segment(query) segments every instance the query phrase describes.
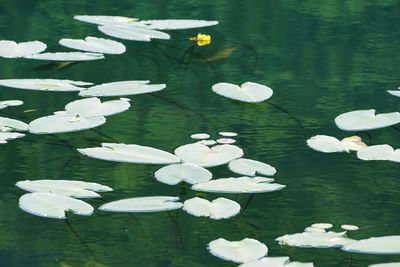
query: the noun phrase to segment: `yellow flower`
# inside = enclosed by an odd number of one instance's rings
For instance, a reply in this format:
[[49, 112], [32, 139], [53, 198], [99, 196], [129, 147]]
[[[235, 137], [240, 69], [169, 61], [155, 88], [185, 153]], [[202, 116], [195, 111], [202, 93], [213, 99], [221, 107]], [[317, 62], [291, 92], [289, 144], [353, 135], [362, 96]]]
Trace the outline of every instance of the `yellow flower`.
[[196, 42], [198, 46], [205, 46], [210, 44], [211, 42], [211, 36], [209, 35], [199, 33], [196, 37], [189, 38], [191, 39], [189, 40]]

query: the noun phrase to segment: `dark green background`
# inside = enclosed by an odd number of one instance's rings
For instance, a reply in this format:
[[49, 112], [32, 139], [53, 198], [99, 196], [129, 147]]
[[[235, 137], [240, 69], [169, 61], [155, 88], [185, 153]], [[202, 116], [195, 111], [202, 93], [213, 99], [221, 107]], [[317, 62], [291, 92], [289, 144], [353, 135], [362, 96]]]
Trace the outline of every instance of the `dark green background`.
[[[91, 130], [54, 136], [32, 135], [0, 146], [0, 265], [7, 266], [118, 266], [236, 266], [210, 255], [206, 244], [219, 237], [235, 241], [249, 236], [268, 244], [270, 256], [290, 256], [292, 260], [314, 262], [316, 266], [361, 266], [381, 262], [400, 261], [400, 256], [351, 255], [338, 249], [308, 249], [281, 247], [273, 240], [283, 234], [299, 232], [313, 222], [332, 222], [339, 232], [339, 224], [357, 224], [362, 229], [349, 235], [354, 238], [400, 234], [400, 201], [399, 164], [387, 162], [367, 162], [358, 160], [354, 154], [321, 154], [306, 147], [305, 140], [315, 134], [327, 134], [341, 138], [351, 135], [336, 128], [333, 121], [338, 114], [351, 110], [376, 108], [379, 112], [399, 111], [399, 99], [384, 92], [399, 87], [400, 61], [400, 2], [395, 0], [301, 1], [288, 0], [270, 1], [197, 1], [136, 1], [0, 0], [0, 39], [20, 41], [40, 40], [48, 44], [48, 51], [68, 51], [57, 44], [60, 38], [83, 38], [88, 35], [104, 37], [93, 25], [73, 20], [73, 14], [118, 15], [150, 19], [177, 18], [218, 20], [220, 24], [214, 27], [171, 32], [172, 40], [152, 43], [122, 41], [127, 47], [127, 53], [117, 56], [107, 56], [104, 60], [75, 64], [61, 70], [45, 62], [22, 59], [0, 59], [0, 79], [15, 78], [59, 78], [101, 83], [124, 80], [148, 79], [155, 83], [167, 83], [166, 90], [150, 95], [133, 96], [131, 111], [107, 118], [107, 124], [95, 129], [119, 142], [146, 145], [172, 151], [178, 146], [191, 141], [189, 134], [206, 131], [216, 138], [218, 131], [234, 131], [240, 133], [237, 144], [244, 149], [246, 157], [266, 162], [277, 168], [276, 181], [288, 185], [283, 191], [255, 195], [245, 211], [233, 219], [217, 221], [193, 217], [182, 211], [150, 214], [116, 214], [97, 211], [92, 217], [70, 216], [74, 234], [64, 221], [41, 218], [25, 213], [18, 208], [18, 198], [24, 193], [13, 185], [18, 181], [28, 179], [71, 179], [99, 182], [113, 187], [116, 191], [103, 194], [104, 199], [89, 200], [96, 208], [103, 202], [129, 197], [156, 195], [182, 196], [184, 200], [196, 194], [188, 188], [159, 184], [152, 175], [160, 166], [106, 162], [85, 157], [63, 145], [59, 137], [74, 148], [94, 146], [111, 140]], [[79, 98], [76, 93], [37, 92], [2, 87], [0, 91], [0, 100], [21, 99], [25, 104], [0, 114], [28, 121], [63, 109], [64, 104]], [[236, 83], [251, 81], [269, 85], [275, 92], [268, 102], [252, 105], [229, 100], [213, 93], [210, 86], [220, 81]], [[374, 144], [387, 143], [399, 149], [399, 131], [392, 128], [369, 131]], [[188, 39], [200, 32], [211, 34], [214, 42], [208, 47], [196, 47], [190, 57], [181, 58], [192, 44]], [[223, 166], [211, 169], [215, 178], [235, 176]], [[246, 195], [223, 195], [245, 204], [250, 198]], [[217, 198], [219, 194], [202, 195], [209, 199]], [[23, 114], [29, 108], [37, 111]], [[359, 133], [366, 141], [368, 135]]]

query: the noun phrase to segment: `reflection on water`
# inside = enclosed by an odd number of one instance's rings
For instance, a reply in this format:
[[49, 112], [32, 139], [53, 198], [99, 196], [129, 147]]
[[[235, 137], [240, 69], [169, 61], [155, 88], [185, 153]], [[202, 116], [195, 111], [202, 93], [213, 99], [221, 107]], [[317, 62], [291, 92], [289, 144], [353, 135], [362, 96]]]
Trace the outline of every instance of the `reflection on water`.
[[[119, 56], [108, 56], [103, 61], [74, 64], [52, 64], [22, 59], [1, 59], [1, 78], [50, 78], [88, 81], [96, 84], [124, 80], [149, 79], [153, 83], [167, 83], [166, 90], [151, 94], [133, 96], [130, 111], [109, 118], [106, 124], [93, 130], [54, 136], [30, 135], [1, 146], [0, 248], [1, 265], [10, 266], [180, 266], [234, 266], [210, 255], [205, 246], [212, 240], [221, 237], [231, 240], [240, 240], [246, 237], [256, 238], [269, 246], [271, 256], [289, 256], [295, 261], [314, 262], [316, 266], [363, 266], [379, 262], [399, 261], [399, 256], [351, 255], [336, 249], [307, 249], [280, 247], [273, 239], [284, 234], [302, 231], [306, 225], [316, 222], [359, 225], [361, 230], [350, 235], [354, 238], [399, 234], [399, 202], [398, 164], [386, 162], [365, 162], [357, 160], [354, 154], [321, 154], [307, 148], [304, 141], [314, 134], [328, 134], [341, 138], [350, 135], [337, 129], [333, 121], [337, 115], [350, 110], [376, 108], [380, 113], [398, 110], [399, 101], [384, 90], [397, 88], [399, 80], [399, 2], [387, 0], [374, 3], [367, 1], [254, 1], [250, 4], [239, 1], [128, 1], [17, 1], [0, 1], [0, 30], [4, 38], [18, 41], [39, 40], [48, 43], [50, 51], [67, 51], [57, 45], [60, 38], [82, 38], [88, 35], [103, 37], [95, 27], [72, 19], [75, 14], [102, 14], [138, 17], [143, 19], [164, 18], [216, 19], [221, 25], [200, 30], [214, 39], [209, 47], [193, 47], [189, 38], [196, 35], [198, 30], [171, 32], [173, 40], [144, 43], [124, 41], [128, 52]], [[229, 220], [213, 221], [206, 218], [196, 218], [181, 211], [150, 214], [113, 214], [97, 211], [90, 217], [71, 216], [68, 222], [34, 217], [19, 210], [17, 204], [21, 191], [14, 186], [17, 181], [28, 179], [69, 179], [99, 182], [115, 188], [114, 192], [102, 194], [104, 198], [89, 201], [96, 207], [108, 201], [130, 197], [162, 194], [181, 197], [185, 199], [198, 195], [211, 199], [220, 195], [194, 192], [183, 186], [168, 186], [155, 181], [153, 174], [160, 166], [106, 162], [85, 157], [68, 148], [97, 146], [102, 142], [117, 142], [138, 144], [160, 148], [171, 152], [178, 146], [192, 141], [189, 136], [193, 133], [206, 132], [216, 138], [219, 131], [239, 132], [237, 145], [244, 149], [246, 157], [266, 162], [277, 168], [276, 180], [287, 186], [284, 190], [267, 194], [247, 195], [222, 195], [248, 206], [243, 213]], [[26, 122], [62, 109], [66, 103], [77, 99], [77, 93], [36, 92], [2, 87], [0, 91], [0, 99], [22, 99], [26, 104], [6, 112]], [[218, 96], [211, 91], [211, 84], [224, 81], [239, 84], [248, 80], [266, 84], [275, 90], [269, 103], [244, 104]], [[387, 128], [369, 132], [372, 144], [387, 143], [400, 148], [397, 129]], [[215, 177], [229, 177], [234, 175], [225, 167], [210, 168]], [[367, 134], [360, 133], [363, 139], [367, 141]]]

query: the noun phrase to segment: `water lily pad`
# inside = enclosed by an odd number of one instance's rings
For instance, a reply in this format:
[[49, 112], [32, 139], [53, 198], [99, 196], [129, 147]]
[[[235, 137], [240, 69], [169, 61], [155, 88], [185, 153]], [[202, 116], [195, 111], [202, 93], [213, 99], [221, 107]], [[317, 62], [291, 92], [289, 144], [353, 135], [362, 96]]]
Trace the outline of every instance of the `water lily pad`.
[[125, 111], [129, 109], [130, 105], [129, 101], [123, 99], [101, 102], [100, 98], [92, 97], [94, 98], [89, 98], [77, 100], [69, 103], [65, 106], [65, 110], [70, 114], [74, 115], [78, 115], [82, 117], [103, 116], [108, 116], [120, 113]]
[[196, 197], [186, 200], [183, 205], [183, 210], [192, 215], [198, 217], [208, 217], [215, 220], [223, 219], [227, 219], [232, 217], [236, 215], [240, 212], [240, 204], [235, 201], [224, 198], [217, 198], [211, 202], [205, 199]]
[[392, 95], [399, 97], [400, 97], [400, 87], [398, 87], [398, 90], [388, 90], [387, 92]]
[[319, 233], [325, 233], [326, 231], [325, 229], [316, 227], [306, 227], [304, 230], [304, 232]]
[[184, 181], [190, 184], [195, 184], [203, 182], [208, 181], [212, 178], [212, 173], [206, 169], [203, 168], [196, 165], [191, 164], [187, 163], [181, 164], [174, 164], [163, 167], [155, 172], [155, 178], [159, 181], [163, 183], [171, 185], [175, 185], [183, 181]]
[[239, 267], [282, 267], [289, 263], [289, 257], [285, 256], [286, 257], [265, 257], [258, 260], [246, 263], [239, 265]]
[[266, 245], [254, 239], [246, 238], [240, 241], [230, 241], [220, 238], [210, 242], [208, 245], [208, 248], [211, 254], [222, 259], [235, 262], [236, 263], [244, 263], [254, 261], [259, 259], [263, 257], [268, 253], [268, 249]]
[[384, 144], [382, 145], [376, 145], [370, 146], [358, 151], [356, 156], [360, 159], [365, 160], [384, 160], [396, 162], [400, 162], [400, 149], [393, 149], [390, 145]]
[[367, 267], [400, 267], [400, 262], [393, 262], [389, 263], [383, 263], [370, 265]]
[[88, 36], [84, 40], [80, 39], [61, 39], [59, 42], [60, 45], [70, 48], [84, 51], [105, 54], [121, 54], [126, 51], [126, 47], [121, 43], [113, 40]]
[[149, 42], [153, 39], [163, 39], [168, 40], [170, 39], [170, 35], [166, 33], [159, 31], [146, 28], [136, 27], [138, 26], [132, 26], [124, 24], [119, 24], [117, 25], [106, 25], [98, 26], [98, 29], [105, 34], [116, 38], [135, 41], [142, 41]]
[[343, 130], [348, 131], [362, 131], [375, 129], [387, 127], [395, 124], [400, 123], [400, 112], [384, 113], [376, 115], [374, 109], [369, 110], [359, 110], [347, 112], [340, 115], [335, 118], [335, 122], [338, 127]]
[[341, 247], [347, 244], [354, 242], [355, 240], [345, 237], [346, 232], [334, 232], [331, 231], [327, 232], [321, 232], [323, 233], [315, 232], [306, 232], [287, 235], [282, 236], [275, 239], [277, 241], [282, 245], [297, 247], [310, 248], [324, 248]]
[[13, 106], [18, 106], [23, 105], [23, 101], [17, 100], [6, 100], [4, 101], [0, 101], [0, 109], [2, 109]]
[[137, 18], [133, 18], [120, 16], [115, 16], [99, 15], [101, 16], [93, 15], [76, 15], [75, 14], [74, 19], [84, 22], [96, 24], [100, 25], [115, 24], [128, 23], [138, 21], [138, 19]]
[[106, 83], [90, 87], [87, 89], [81, 91], [79, 95], [82, 96], [124, 96], [140, 94], [154, 92], [159, 91], [165, 88], [167, 86], [164, 84], [149, 84], [150, 81], [120, 81], [118, 82]]
[[230, 162], [228, 166], [230, 170], [238, 174], [249, 176], [255, 176], [256, 174], [257, 173], [268, 176], [272, 176], [276, 173], [276, 169], [270, 165], [259, 161], [243, 158], [239, 158], [241, 159], [236, 159]]
[[343, 224], [345, 225], [341, 225], [341, 227], [343, 230], [350, 231], [354, 231], [359, 230], [359, 227], [355, 225], [351, 225]]
[[31, 214], [38, 216], [50, 218], [61, 219], [66, 219], [65, 211], [71, 211], [76, 214], [88, 216], [92, 214], [94, 210], [92, 206], [85, 202], [69, 197], [62, 196], [57, 194], [49, 193], [41, 193], [36, 192], [32, 193], [27, 193], [20, 197], [19, 202], [19, 207], [23, 210]]
[[188, 29], [206, 27], [213, 26], [218, 24], [218, 21], [197, 20], [177, 19], [167, 19], [163, 20], [142, 20], [139, 22], [147, 27], [152, 29], [165, 30], [175, 30]]
[[14, 41], [4, 40], [0, 40], [0, 57], [11, 58], [17, 58], [26, 56], [39, 53], [45, 50], [48, 47], [43, 42], [37, 41], [23, 42], [17, 43]]
[[400, 254], [400, 235], [392, 235], [394, 236], [371, 237], [371, 238], [359, 240], [346, 245], [342, 247], [342, 251], [358, 253], [373, 254]]
[[344, 152], [357, 151], [367, 146], [362, 142], [361, 138], [357, 136], [342, 139], [341, 141], [334, 137], [325, 135], [316, 135], [307, 140], [307, 145], [314, 150], [326, 153]]
[[239, 157], [243, 156], [243, 150], [237, 146], [231, 145], [218, 145], [211, 147], [206, 146], [198, 143], [188, 144], [179, 147], [175, 149], [175, 154], [179, 157], [185, 162], [194, 164], [203, 167], [211, 167], [225, 164]]
[[87, 61], [103, 59], [104, 55], [99, 53], [81, 52], [58, 52], [52, 53], [47, 53], [35, 54], [33, 55], [25, 56], [25, 58], [32, 59], [40, 60], [59, 61]]
[[21, 121], [4, 117], [0, 117], [0, 132], [20, 131], [27, 131], [28, 129], [28, 124], [25, 123]]
[[206, 139], [210, 138], [210, 135], [206, 133], [199, 133], [195, 134], [192, 134], [190, 137], [193, 139]]
[[223, 144], [232, 144], [236, 142], [236, 140], [231, 138], [220, 138], [216, 140], [218, 142], [216, 143]]
[[5, 79], [0, 81], [0, 86], [12, 87], [15, 88], [32, 90], [47, 91], [79, 91], [83, 89], [82, 87], [77, 87], [79, 86], [92, 85], [92, 83], [83, 82], [79, 81], [66, 80], [48, 79]]
[[93, 198], [102, 197], [95, 192], [106, 192], [114, 190], [107, 186], [102, 185], [97, 183], [91, 183], [82, 181], [66, 180], [33, 180], [35, 181], [28, 180], [23, 181], [16, 182], [16, 186], [26, 191], [33, 192], [52, 193], [64, 196], [76, 198]]
[[256, 83], [250, 82], [246, 82], [239, 86], [234, 84], [228, 83], [218, 83], [213, 85], [212, 88], [213, 91], [218, 94], [235, 100], [252, 103], [261, 102], [266, 100], [270, 98], [273, 94], [272, 89], [266, 86]]
[[212, 146], [218, 143], [214, 140], [201, 140], [197, 142], [196, 143], [208, 146]]
[[238, 135], [237, 133], [231, 132], [219, 132], [219, 135], [227, 137], [234, 137]]
[[274, 179], [259, 177], [249, 178], [251, 177], [243, 177], [235, 178], [232, 177], [228, 178], [222, 178], [201, 183], [192, 186], [192, 189], [198, 191], [220, 193], [259, 193], [270, 192], [279, 190], [284, 189], [285, 185], [275, 183], [271, 183]]
[[179, 158], [172, 154], [155, 148], [150, 147], [131, 144], [105, 143], [101, 143], [102, 147], [84, 148], [78, 149], [81, 154], [94, 158], [105, 160], [120, 162], [134, 163], [155, 164], [169, 164], [181, 162]]
[[315, 223], [311, 225], [311, 227], [323, 229], [329, 229], [333, 227], [334, 226], [330, 223]]
[[150, 197], [141, 197], [125, 199], [120, 200], [107, 203], [99, 207], [99, 210], [115, 212], [156, 212], [173, 210], [182, 208], [182, 203], [178, 202], [179, 197], [162, 196], [152, 196]]
[[18, 138], [24, 137], [25, 135], [25, 134], [13, 132], [1, 132], [0, 130], [0, 144], [8, 143], [7, 142], [8, 140], [12, 140]]

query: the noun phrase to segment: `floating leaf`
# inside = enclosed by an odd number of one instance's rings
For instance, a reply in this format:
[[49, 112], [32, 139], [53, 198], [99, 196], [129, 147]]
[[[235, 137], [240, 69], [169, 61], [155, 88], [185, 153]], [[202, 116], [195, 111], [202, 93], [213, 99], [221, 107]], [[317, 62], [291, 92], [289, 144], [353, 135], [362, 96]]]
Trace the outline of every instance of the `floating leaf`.
[[359, 230], [359, 227], [355, 225], [350, 225], [344, 224], [346, 225], [341, 225], [341, 227], [343, 230], [350, 231], [354, 231]]
[[330, 223], [315, 223], [311, 225], [311, 227], [316, 228], [325, 229], [329, 229], [333, 227], [334, 226]]
[[181, 164], [174, 164], [163, 167], [155, 172], [155, 178], [159, 181], [163, 183], [171, 185], [175, 185], [183, 181], [184, 181], [190, 184], [195, 184], [203, 182], [208, 181], [212, 178], [212, 173], [206, 169], [203, 168], [196, 165], [191, 164], [187, 163]]
[[307, 140], [307, 145], [314, 150], [326, 153], [344, 152], [357, 151], [367, 146], [366, 144], [362, 142], [361, 138], [357, 136], [354, 136], [342, 139], [341, 141], [334, 137], [325, 135], [316, 135]]
[[230, 162], [228, 166], [230, 170], [238, 174], [249, 176], [255, 176], [256, 174], [257, 173], [268, 176], [272, 176], [276, 173], [276, 169], [270, 165], [259, 161], [249, 159], [241, 158], [240, 159], [236, 159]]
[[99, 98], [93, 97], [94, 98], [89, 98], [77, 100], [69, 103], [65, 106], [65, 110], [72, 115], [78, 115], [82, 117], [103, 116], [108, 116], [117, 114], [125, 111], [129, 109], [130, 105], [129, 101], [121, 99], [117, 100], [106, 101], [102, 103]]
[[9, 140], [10, 140], [23, 137], [25, 136], [25, 134], [12, 132], [1, 132], [0, 130], [0, 144], [8, 143], [6, 142]]
[[126, 51], [126, 47], [121, 43], [113, 40], [107, 39], [88, 36], [84, 40], [80, 39], [61, 39], [59, 42], [60, 45], [70, 48], [84, 51], [105, 54], [121, 54]]
[[295, 247], [314, 248], [324, 248], [341, 247], [347, 244], [354, 242], [354, 240], [345, 237], [346, 232], [334, 232], [331, 231], [327, 232], [306, 232], [287, 235], [282, 236], [275, 239], [277, 241], [282, 245], [286, 245]]
[[166, 19], [164, 20], [141, 20], [139, 23], [151, 29], [166, 30], [175, 30], [188, 29], [206, 27], [213, 26], [218, 24], [218, 21], [197, 20], [177, 19]]
[[87, 182], [70, 180], [33, 180], [35, 181], [27, 180], [24, 181], [20, 181], [16, 183], [16, 186], [26, 191], [33, 192], [52, 193], [64, 196], [76, 198], [93, 198], [102, 197], [95, 192], [106, 192], [114, 190], [107, 186], [95, 183], [91, 183]]
[[0, 57], [11, 58], [17, 58], [26, 56], [39, 53], [45, 50], [48, 47], [43, 42], [37, 41], [23, 42], [17, 43], [14, 41], [4, 40], [0, 40]]
[[90, 87], [87, 89], [81, 91], [79, 95], [82, 96], [124, 96], [140, 94], [154, 92], [159, 91], [165, 88], [167, 86], [164, 84], [149, 84], [150, 81], [120, 81], [118, 82], [106, 83]]
[[364, 239], [348, 244], [342, 247], [343, 251], [356, 253], [375, 254], [400, 254], [400, 235], [393, 235], [394, 236], [371, 237], [373, 238]]
[[218, 142], [216, 143], [223, 144], [232, 144], [236, 142], [236, 140], [231, 138], [220, 138], [216, 140]]
[[159, 31], [145, 28], [137, 27], [133, 27], [129, 25], [123, 24], [119, 24], [117, 25], [108, 25], [98, 26], [98, 29], [105, 34], [116, 38], [135, 41], [144, 41], [149, 42], [153, 39], [163, 39], [168, 40], [170, 39], [170, 35], [166, 33]]
[[211, 202], [205, 199], [196, 197], [186, 200], [183, 205], [183, 210], [190, 214], [194, 216], [201, 217], [208, 217], [215, 220], [223, 219], [227, 219], [232, 217], [236, 215], [240, 212], [240, 205], [235, 201], [230, 200], [225, 198], [217, 198]]
[[35, 54], [33, 55], [25, 56], [25, 58], [32, 59], [40, 60], [61, 61], [87, 61], [103, 59], [105, 55], [97, 53], [81, 52], [58, 52], [52, 53], [47, 53]]
[[256, 83], [250, 82], [246, 82], [239, 86], [234, 84], [228, 83], [218, 83], [213, 85], [212, 88], [213, 91], [218, 94], [235, 100], [252, 103], [261, 102], [266, 100], [270, 98], [273, 94], [272, 89], [266, 86]]
[[219, 132], [219, 135], [226, 137], [234, 137], [238, 135], [237, 133], [231, 132]]
[[178, 202], [179, 197], [162, 196], [153, 196], [149, 197], [141, 197], [125, 199], [111, 202], [103, 205], [99, 207], [99, 210], [115, 212], [153, 212], [166, 211], [178, 209], [182, 208], [182, 203]]
[[356, 156], [360, 159], [365, 160], [384, 160], [396, 162], [400, 162], [400, 149], [398, 149], [394, 150], [390, 145], [385, 144], [381, 145], [376, 145], [370, 146], [358, 151]]
[[20, 131], [27, 131], [28, 129], [28, 124], [25, 123], [21, 121], [13, 119], [2, 117], [0, 117], [0, 132]]
[[137, 18], [133, 18], [120, 16], [115, 16], [99, 15], [101, 16], [93, 15], [77, 15], [73, 17], [75, 18], [74, 19], [84, 22], [96, 24], [100, 25], [113, 24], [128, 23], [138, 21], [138, 19]]
[[367, 267], [400, 267], [400, 262], [393, 262], [391, 263], [386, 263], [376, 264], [370, 265]]
[[196, 143], [208, 146], [212, 146], [218, 143], [214, 140], [201, 140], [197, 142]]
[[92, 85], [92, 83], [83, 82], [79, 81], [66, 80], [48, 79], [7, 79], [3, 80], [0, 80], [0, 86], [12, 87], [15, 88], [32, 90], [49, 91], [79, 91], [83, 89], [82, 87], [77, 87], [79, 86]]
[[192, 186], [192, 189], [198, 191], [220, 193], [259, 193], [270, 192], [280, 190], [286, 186], [284, 185], [273, 183], [274, 179], [261, 177], [256, 177], [252, 178], [248, 177], [243, 177], [235, 178], [232, 177], [228, 178], [221, 178], [216, 180], [212, 180], [207, 182], [200, 183]]
[[289, 262], [289, 257], [265, 257], [255, 261], [251, 262], [242, 264], [238, 267], [314, 267], [314, 264], [312, 263], [291, 262]]
[[359, 110], [347, 112], [340, 115], [335, 118], [335, 122], [338, 127], [342, 130], [349, 131], [362, 131], [375, 129], [382, 128], [394, 125], [400, 122], [400, 112], [384, 113], [376, 115], [374, 109], [369, 110]]
[[102, 147], [87, 148], [77, 149], [82, 154], [94, 158], [105, 160], [121, 162], [133, 163], [156, 164], [169, 164], [181, 162], [179, 158], [172, 154], [155, 148], [131, 144], [103, 143], [102, 142]]
[[94, 210], [92, 206], [85, 202], [69, 197], [62, 196], [57, 194], [49, 193], [41, 193], [36, 192], [32, 193], [27, 193], [20, 197], [19, 202], [19, 207], [23, 210], [34, 215], [43, 217], [61, 219], [66, 219], [65, 211], [71, 211], [76, 214], [88, 216], [92, 214]]
[[3, 109], [8, 107], [15, 106], [23, 105], [23, 101], [17, 100], [6, 100], [4, 101], [0, 101], [0, 109]]
[[254, 239], [246, 238], [240, 241], [230, 241], [220, 238], [212, 241], [208, 244], [208, 248], [211, 254], [222, 259], [235, 262], [236, 263], [244, 263], [254, 261], [259, 259], [263, 257], [268, 253], [268, 249], [266, 245]]
[[211, 167], [225, 164], [239, 157], [243, 156], [243, 150], [237, 146], [231, 145], [217, 145], [210, 148], [210, 147], [197, 143], [192, 144], [187, 144], [179, 147], [175, 150], [175, 154], [179, 157], [185, 162], [194, 164], [203, 167]]
[[398, 90], [388, 90], [387, 92], [392, 95], [399, 97], [400, 97], [400, 87], [398, 87]]
[[195, 134], [192, 134], [190, 137], [193, 139], [206, 139], [210, 138], [210, 135], [206, 133], [199, 133]]

